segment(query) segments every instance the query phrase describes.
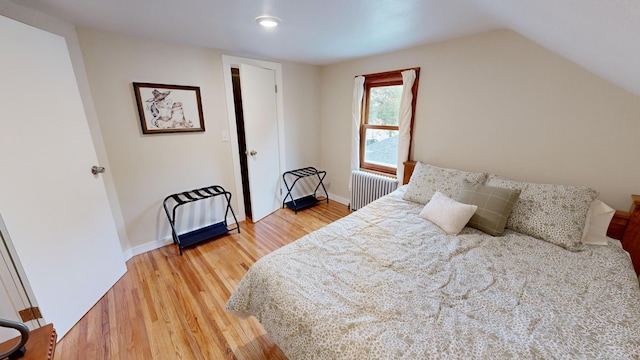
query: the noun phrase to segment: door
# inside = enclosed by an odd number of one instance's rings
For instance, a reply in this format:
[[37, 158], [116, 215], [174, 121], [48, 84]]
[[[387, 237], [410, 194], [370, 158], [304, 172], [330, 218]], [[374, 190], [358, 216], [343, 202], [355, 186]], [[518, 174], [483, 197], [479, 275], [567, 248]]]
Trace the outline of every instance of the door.
[[[37, 309], [37, 305], [32, 294], [31, 289], [27, 288], [28, 284], [23, 281], [24, 274], [21, 265], [15, 255], [15, 249], [13, 249], [3, 221], [0, 215], [0, 318], [21, 322], [25, 323], [29, 328], [33, 330], [43, 325], [37, 317], [32, 315], [38, 312], [30, 312], [29, 309]], [[0, 328], [0, 342], [16, 337], [19, 333], [15, 330], [11, 329]]]
[[280, 175], [278, 143], [278, 129], [276, 103], [276, 95], [275, 74], [273, 70], [244, 64], [240, 64], [240, 77], [247, 152], [246, 154], [249, 177], [249, 185], [252, 210], [252, 220], [256, 222], [278, 209], [281, 205], [280, 200]]
[[110, 209], [102, 177], [91, 174], [91, 167], [98, 164], [66, 42], [64, 38], [4, 17], [0, 16], [0, 100], [3, 105], [0, 136], [0, 211], [16, 255], [22, 266], [26, 278], [46, 322], [54, 324], [60, 338], [85, 314], [126, 271], [115, 225]]
[[[17, 291], [15, 288], [13, 289], [8, 288], [7, 286], [11, 286], [14, 284], [6, 284], [4, 281], [4, 276], [2, 276], [2, 281], [0, 289], [0, 318], [13, 321], [21, 322], [17, 307], [13, 303], [9, 293], [11, 291]], [[0, 326], [0, 343], [6, 341], [15, 337], [19, 335], [17, 331], [13, 329], [7, 329]], [[0, 263], [0, 272], [5, 271], [4, 263]]]
[[[22, 322], [19, 312], [24, 309], [29, 308], [27, 295], [21, 284], [13, 263], [13, 259], [9, 256], [8, 249], [4, 240], [2, 228], [2, 222], [0, 218], [0, 318], [18, 322]], [[0, 328], [0, 343], [15, 337], [19, 334], [16, 330], [10, 329]], [[27, 323], [30, 329], [36, 328], [39, 324], [35, 321], [31, 321]]]

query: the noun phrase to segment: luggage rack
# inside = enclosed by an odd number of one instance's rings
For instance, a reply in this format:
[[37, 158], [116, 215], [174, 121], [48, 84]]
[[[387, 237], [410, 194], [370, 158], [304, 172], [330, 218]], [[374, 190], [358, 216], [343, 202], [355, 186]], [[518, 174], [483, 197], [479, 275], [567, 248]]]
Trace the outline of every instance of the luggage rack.
[[[183, 248], [194, 245], [203, 241], [211, 239], [227, 233], [236, 229], [240, 234], [240, 228], [235, 214], [231, 206], [231, 193], [227, 191], [221, 186], [214, 185], [207, 187], [174, 194], [167, 196], [163, 202], [163, 206], [169, 221], [171, 227], [174, 244], [177, 244], [181, 255]], [[176, 229], [175, 222], [176, 211], [178, 207], [188, 203], [218, 196], [223, 196], [226, 202], [226, 207], [224, 220], [183, 234], [178, 234]], [[229, 212], [231, 213], [235, 222], [235, 228], [228, 229], [227, 219]], [[171, 198], [175, 203], [170, 211], [168, 202]]]
[[[326, 171], [320, 171], [313, 167], [306, 167], [299, 169], [288, 171], [283, 174], [283, 181], [287, 190], [287, 193], [284, 198], [282, 207], [287, 207], [295, 211], [295, 213], [300, 210], [310, 207], [316, 204], [320, 201], [316, 195], [319, 188], [321, 187], [325, 193], [327, 204], [329, 201], [328, 193], [323, 183], [323, 180], [326, 175]], [[314, 190], [313, 195], [309, 195], [296, 199], [294, 199], [291, 192], [298, 180], [311, 176], [316, 176], [318, 180], [318, 184]], [[287, 174], [289, 178], [296, 177], [290, 187], [287, 182]], [[287, 202], [287, 198], [292, 199]]]

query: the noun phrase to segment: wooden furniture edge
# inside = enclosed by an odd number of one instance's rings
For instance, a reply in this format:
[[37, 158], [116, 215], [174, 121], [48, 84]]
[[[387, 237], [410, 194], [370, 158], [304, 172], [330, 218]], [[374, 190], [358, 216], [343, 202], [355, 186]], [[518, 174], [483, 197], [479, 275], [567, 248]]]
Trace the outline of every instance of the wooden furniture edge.
[[[624, 249], [630, 254], [636, 274], [640, 274], [640, 195], [633, 194], [632, 197], [632, 204], [630, 210], [627, 212], [617, 210], [610, 224], [607, 235], [621, 240]], [[609, 235], [615, 220], [617, 224], [617, 233]], [[619, 235], [622, 234], [619, 238], [611, 235]], [[621, 227], [625, 231], [619, 231]]]
[[416, 164], [416, 161], [407, 161], [403, 163], [404, 167], [403, 180], [402, 185], [408, 184], [408, 183], [413, 172]]
[[[44, 359], [50, 360], [54, 357], [57, 334], [52, 324], [47, 324], [30, 332], [29, 338], [25, 345], [26, 351], [23, 357], [19, 358], [22, 360], [39, 359], [39, 360]], [[14, 338], [0, 344], [0, 352], [8, 350], [14, 345], [15, 345], [18, 339]]]
[[[632, 195], [632, 204], [629, 211], [616, 210], [616, 211], [608, 227], [607, 236], [616, 239], [621, 240], [623, 247], [631, 256], [634, 268], [637, 274], [640, 274], [640, 195]], [[404, 161], [403, 185], [408, 183], [416, 165], [416, 161]]]

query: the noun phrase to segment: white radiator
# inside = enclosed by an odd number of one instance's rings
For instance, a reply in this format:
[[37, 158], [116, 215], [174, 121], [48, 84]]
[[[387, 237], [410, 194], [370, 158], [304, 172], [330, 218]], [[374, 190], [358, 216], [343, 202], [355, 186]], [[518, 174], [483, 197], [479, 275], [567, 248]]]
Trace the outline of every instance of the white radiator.
[[353, 170], [351, 177], [352, 182], [351, 201], [350, 206], [352, 210], [357, 210], [365, 206], [371, 202], [397, 189], [398, 185], [398, 181], [394, 178], [357, 170]]

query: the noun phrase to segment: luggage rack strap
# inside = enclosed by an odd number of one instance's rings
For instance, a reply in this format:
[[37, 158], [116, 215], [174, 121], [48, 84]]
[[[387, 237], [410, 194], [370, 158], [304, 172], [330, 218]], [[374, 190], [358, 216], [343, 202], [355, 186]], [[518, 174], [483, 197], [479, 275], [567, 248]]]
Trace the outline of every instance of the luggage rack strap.
[[312, 167], [306, 167], [304, 168], [298, 169], [285, 172], [285, 175], [290, 174], [300, 178], [300, 177], [304, 177], [316, 175], [320, 173], [327, 173], [324, 171], [318, 171], [316, 168]]
[[187, 203], [204, 199], [219, 195], [228, 193], [225, 189], [220, 186], [216, 185], [192, 190], [174, 194], [169, 196], [164, 200], [171, 198], [175, 201], [180, 205]]

